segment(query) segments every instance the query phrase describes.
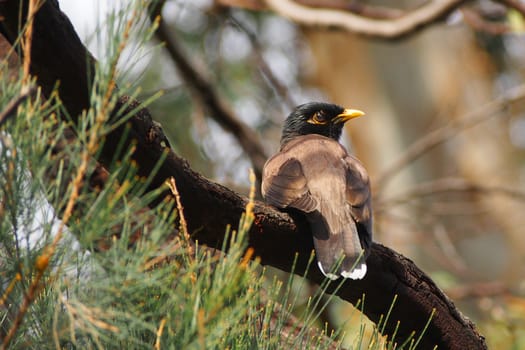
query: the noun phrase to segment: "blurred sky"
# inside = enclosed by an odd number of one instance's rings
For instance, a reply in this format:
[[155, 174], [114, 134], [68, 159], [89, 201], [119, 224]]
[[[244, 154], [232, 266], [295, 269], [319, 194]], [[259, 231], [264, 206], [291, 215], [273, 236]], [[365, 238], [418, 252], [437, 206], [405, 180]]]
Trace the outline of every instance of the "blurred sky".
[[[127, 2], [124, 0], [108, 0], [104, 1], [96, 0], [85, 0], [81, 1], [75, 0], [60, 0], [59, 3], [61, 9], [70, 19], [83, 42], [86, 42], [89, 36], [93, 34], [98, 22], [103, 20], [110, 9], [117, 7], [121, 7]], [[88, 48], [94, 53], [94, 46]]]

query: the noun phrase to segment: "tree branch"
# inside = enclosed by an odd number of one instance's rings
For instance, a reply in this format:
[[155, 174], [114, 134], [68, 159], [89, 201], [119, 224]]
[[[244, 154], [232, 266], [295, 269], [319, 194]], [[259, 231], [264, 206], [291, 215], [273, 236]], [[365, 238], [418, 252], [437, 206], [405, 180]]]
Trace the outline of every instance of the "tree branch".
[[254, 60], [261, 73], [267, 80], [271, 88], [275, 91], [275, 95], [283, 101], [288, 106], [291, 111], [297, 104], [294, 99], [289, 90], [274, 74], [264, 58], [262, 53], [264, 49], [258, 39], [256, 33], [243, 23], [233, 16], [229, 17], [235, 24], [249, 39], [253, 48], [253, 52]]
[[[361, 35], [381, 39], [393, 40], [408, 37], [433, 24], [441, 21], [452, 12], [460, 8], [468, 0], [456, 0], [430, 1], [416, 9], [407, 11], [386, 7], [369, 5], [358, 2], [347, 2], [339, 0], [322, 1], [316, 0], [215, 0], [221, 4], [227, 6], [232, 6], [257, 10], [269, 8], [278, 14], [302, 25], [341, 29]], [[466, 8], [465, 22], [476, 29], [493, 34], [498, 34], [508, 31], [508, 26], [501, 24], [484, 21], [476, 11]], [[495, 0], [510, 9], [514, 9], [525, 16], [525, 5], [519, 1], [513, 0]]]
[[268, 157], [265, 153], [262, 145], [257, 134], [237, 117], [226, 101], [220, 97], [218, 93], [208, 79], [206, 74], [193, 65], [175, 38], [175, 34], [169, 31], [168, 26], [161, 16], [161, 11], [165, 1], [154, 1], [152, 5], [150, 17], [152, 21], [158, 21], [158, 26], [155, 35], [160, 41], [164, 43], [167, 51], [178, 70], [195, 95], [206, 108], [210, 117], [214, 120], [222, 127], [234, 136], [250, 159], [256, 175], [257, 179], [261, 179], [263, 166]]
[[525, 99], [525, 84], [522, 84], [508, 90], [498, 98], [488, 103], [460, 118], [452, 121], [446, 125], [426, 134], [408, 147], [391, 165], [378, 176], [373, 186], [377, 191], [384, 187], [388, 181], [408, 164], [419, 158], [428, 151], [456, 135], [461, 131], [475, 126], [481, 123], [497, 116], [512, 104]]
[[12, 99], [4, 109], [4, 110], [0, 112], [0, 127], [10, 118], [14, 115], [18, 106], [28, 98], [32, 96], [36, 93], [36, 90], [32, 85], [29, 89], [23, 92], [15, 98]]
[[[395, 295], [397, 301], [383, 330], [383, 334], [392, 336], [396, 333], [396, 340], [401, 342], [415, 332], [419, 333], [434, 311], [434, 316], [419, 344], [420, 348], [463, 349], [486, 349], [484, 337], [479, 334], [472, 322], [463, 316], [432, 280], [408, 259], [381, 244], [373, 243], [368, 261], [369, 272], [362, 281], [344, 280], [340, 290], [333, 283], [328, 291], [354, 304], [366, 294], [363, 312], [376, 323], [388, 312]], [[132, 157], [138, 166], [138, 175], [147, 177], [163, 155], [167, 155], [151, 182], [150, 189], [159, 188], [170, 176], [175, 179], [179, 190], [189, 231], [194, 233], [192, 238], [211, 247], [221, 247], [226, 225], [238, 223], [247, 199], [218, 184], [211, 182], [192, 170], [185, 161], [176, 155], [169, 147], [161, 128], [153, 121], [147, 109], [139, 109], [127, 122], [129, 130], [123, 125], [115, 128], [105, 139], [98, 160], [109, 168], [112, 161], [120, 156], [114, 153], [117, 146], [123, 139], [128, 146], [133, 142], [134, 150]], [[73, 123], [81, 116], [80, 112], [88, 108], [91, 82], [95, 68], [95, 61], [80, 41], [67, 17], [59, 9], [56, 1], [46, 1], [35, 17], [30, 70], [45, 94], [49, 95], [59, 80], [58, 91]], [[294, 273], [306, 276], [311, 281], [321, 283], [325, 279], [317, 269], [307, 269], [313, 243], [307, 223], [303, 217], [280, 212], [262, 203], [257, 203], [254, 210], [255, 221], [249, 236], [249, 243], [262, 263], [290, 272], [296, 258]], [[27, 1], [8, 0], [0, 2], [0, 13], [5, 19], [0, 25], [13, 45], [24, 23], [19, 23], [20, 5]], [[122, 95], [116, 111], [124, 106], [127, 112], [141, 106], [137, 103]], [[65, 116], [61, 116], [66, 123], [72, 121]], [[166, 190], [163, 197], [172, 196]]]
[[391, 198], [381, 198], [375, 202], [376, 206], [374, 208], [376, 212], [380, 212], [387, 207], [395, 207], [401, 204], [409, 202], [415, 199], [427, 196], [445, 193], [476, 193], [488, 195], [498, 194], [506, 196], [513, 199], [525, 202], [525, 191], [521, 191], [516, 188], [501, 185], [481, 184], [477, 184], [461, 178], [441, 178], [439, 179], [421, 183], [407, 189], [402, 193]]
[[478, 12], [469, 8], [463, 7], [461, 10], [463, 17], [464, 22], [474, 29], [480, 32], [484, 32], [493, 35], [500, 35], [506, 33], [510, 31], [510, 27], [504, 23], [488, 21]]
[[506, 285], [501, 282], [497, 281], [490, 282], [485, 282], [462, 285], [448, 289], [447, 293], [457, 299], [478, 298], [500, 296], [510, 294], [510, 290]]
[[280, 15], [300, 24], [311, 26], [338, 28], [366, 36], [384, 39], [399, 39], [407, 36], [442, 19], [467, 1], [464, 0], [453, 0], [431, 1], [426, 4], [399, 17], [390, 19], [376, 19], [364, 17], [350, 12], [327, 9], [311, 8], [290, 0], [264, 0], [268, 7]]

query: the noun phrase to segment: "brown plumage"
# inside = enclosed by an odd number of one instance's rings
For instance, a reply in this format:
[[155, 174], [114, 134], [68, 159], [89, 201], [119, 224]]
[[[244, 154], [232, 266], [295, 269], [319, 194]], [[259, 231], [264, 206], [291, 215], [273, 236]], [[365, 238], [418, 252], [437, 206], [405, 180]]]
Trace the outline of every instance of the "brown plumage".
[[345, 109], [335, 105], [322, 103], [310, 103], [296, 108], [286, 120], [279, 152], [267, 161], [263, 170], [262, 192], [266, 202], [279, 208], [296, 208], [304, 213], [311, 227], [318, 264], [322, 272], [334, 280], [340, 275], [346, 278], [361, 279], [366, 273], [365, 261], [372, 238], [372, 214], [369, 181], [367, 173], [361, 162], [349, 154], [338, 141], [342, 131], [343, 124], [348, 120], [363, 115], [360, 111]]

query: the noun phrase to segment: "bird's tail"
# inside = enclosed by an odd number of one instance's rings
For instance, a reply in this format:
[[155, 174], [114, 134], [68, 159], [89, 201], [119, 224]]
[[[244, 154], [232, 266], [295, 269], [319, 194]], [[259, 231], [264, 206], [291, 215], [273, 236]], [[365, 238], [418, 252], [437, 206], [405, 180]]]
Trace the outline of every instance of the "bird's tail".
[[313, 235], [314, 246], [319, 267], [322, 273], [329, 278], [335, 280], [341, 276], [345, 278], [356, 279], [363, 279], [367, 271], [367, 267], [365, 261], [365, 252], [361, 245], [355, 224], [353, 222], [342, 232], [330, 233], [328, 226], [323, 220], [309, 220], [310, 222]]

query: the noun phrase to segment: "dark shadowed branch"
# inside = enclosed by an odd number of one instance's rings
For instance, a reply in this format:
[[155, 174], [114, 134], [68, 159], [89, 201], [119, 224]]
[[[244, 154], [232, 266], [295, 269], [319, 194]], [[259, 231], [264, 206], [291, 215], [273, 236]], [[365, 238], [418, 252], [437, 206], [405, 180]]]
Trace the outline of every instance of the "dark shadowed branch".
[[[373, 243], [368, 261], [369, 272], [362, 281], [345, 280], [340, 289], [333, 283], [328, 291], [351, 303], [356, 303], [366, 294], [363, 311], [372, 321], [378, 323], [388, 311], [393, 299], [397, 298], [389, 319], [382, 330], [383, 334], [396, 337], [401, 342], [415, 332], [419, 334], [433, 313], [434, 315], [419, 345], [423, 349], [432, 349], [436, 345], [442, 349], [486, 349], [484, 337], [479, 334], [472, 322], [463, 316], [436, 284], [409, 259], [378, 243]], [[170, 149], [162, 130], [153, 120], [148, 110], [143, 108], [132, 115], [127, 124], [113, 129], [103, 142], [98, 161], [108, 168], [115, 158], [116, 147], [123, 139], [127, 145], [134, 145], [132, 159], [136, 162], [139, 176], [148, 177], [156, 164], [166, 155], [150, 184], [151, 191], [157, 188], [172, 176], [176, 181], [189, 231], [193, 233], [192, 238], [211, 247], [222, 247], [226, 224], [237, 224], [248, 200], [225, 187], [208, 180], [192, 170], [187, 163]], [[74, 123], [81, 117], [81, 111], [89, 108], [89, 93], [96, 62], [81, 42], [68, 19], [58, 8], [57, 2], [47, 0], [35, 17], [30, 70], [45, 94], [49, 95], [60, 81], [58, 92]], [[274, 266], [285, 271], [303, 275], [315, 283], [322, 283], [324, 279], [317, 269], [307, 269], [313, 244], [307, 223], [301, 216], [292, 216], [258, 202], [254, 208], [255, 221], [249, 236], [249, 243], [262, 264]], [[0, 13], [5, 19], [0, 25], [8, 40], [13, 44], [20, 33], [17, 31], [24, 26], [19, 23], [20, 4], [28, 4], [24, 1], [9, 0], [0, 2]], [[116, 110], [124, 106], [130, 112], [141, 105], [122, 95]], [[165, 191], [160, 199], [173, 200], [171, 192]], [[295, 270], [291, 271], [296, 258]], [[63, 116], [65, 122], [71, 120]]]

